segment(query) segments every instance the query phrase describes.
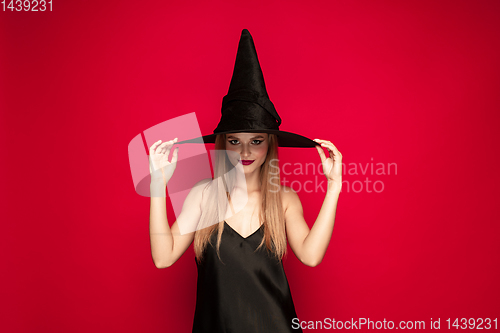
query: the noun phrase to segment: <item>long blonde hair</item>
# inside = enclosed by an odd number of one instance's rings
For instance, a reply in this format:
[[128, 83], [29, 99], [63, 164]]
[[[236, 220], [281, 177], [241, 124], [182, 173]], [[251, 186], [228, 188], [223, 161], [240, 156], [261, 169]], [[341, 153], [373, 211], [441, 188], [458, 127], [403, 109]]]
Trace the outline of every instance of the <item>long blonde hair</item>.
[[[268, 251], [274, 255], [280, 261], [286, 253], [287, 246], [286, 242], [285, 221], [282, 203], [279, 168], [277, 135], [273, 134], [268, 134], [268, 149], [265, 161], [260, 168], [261, 194], [262, 200], [259, 219], [263, 222], [264, 237], [257, 249], [265, 245]], [[227, 198], [232, 185], [231, 178], [224, 177], [230, 168], [229, 161], [226, 154], [218, 154], [217, 151], [225, 152], [226, 146], [226, 134], [221, 134], [216, 136], [215, 147], [215, 161], [213, 186], [205, 187], [204, 196], [207, 201], [203, 206], [200, 222], [200, 226], [194, 236], [194, 249], [197, 261], [201, 262], [205, 248], [207, 247], [214, 232], [218, 230], [216, 248], [220, 260], [219, 250], [225, 221], [215, 223], [205, 227], [201, 224], [205, 221], [221, 221], [227, 209]]]

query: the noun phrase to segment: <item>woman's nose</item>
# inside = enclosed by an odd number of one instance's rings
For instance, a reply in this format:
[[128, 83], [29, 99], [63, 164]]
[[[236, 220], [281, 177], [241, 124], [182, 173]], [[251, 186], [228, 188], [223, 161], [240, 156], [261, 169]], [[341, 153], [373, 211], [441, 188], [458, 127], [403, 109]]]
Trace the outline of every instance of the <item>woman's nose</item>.
[[243, 157], [249, 156], [250, 154], [250, 150], [248, 146], [244, 144], [242, 145], [241, 146], [241, 150], [240, 155]]

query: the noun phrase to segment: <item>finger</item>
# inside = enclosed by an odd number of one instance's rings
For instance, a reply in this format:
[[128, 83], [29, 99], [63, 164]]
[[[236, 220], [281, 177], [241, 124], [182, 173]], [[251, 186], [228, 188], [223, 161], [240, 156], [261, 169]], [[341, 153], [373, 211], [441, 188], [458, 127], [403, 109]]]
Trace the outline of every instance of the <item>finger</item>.
[[326, 159], [326, 157], [322, 147], [318, 146], [316, 146], [317, 149], [320, 156], [322, 162], [324, 162]]
[[337, 148], [333, 143], [329, 142], [329, 143], [333, 148], [333, 149], [336, 153], [340, 154], [340, 152]]
[[173, 146], [177, 140], [177, 138], [174, 139], [169, 141], [168, 143], [169, 144], [165, 146], [164, 151], [164, 152], [167, 157], [167, 159]]
[[177, 162], [178, 154], [179, 147], [176, 147], [174, 150], [172, 158], [171, 163], [175, 163]]
[[322, 143], [320, 142], [323, 140], [317, 139], [312, 140], [318, 144], [318, 145]]
[[328, 152], [330, 152], [337, 156], [342, 157], [342, 154], [340, 152], [331, 142], [327, 141], [327, 142], [320, 144], [325, 147], [330, 151]]
[[163, 145], [161, 153], [167, 155], [168, 157], [170, 150], [174, 144], [177, 140], [177, 138], [174, 139], [166, 142], [165, 143], [164, 145]]
[[312, 140], [315, 141], [321, 144], [321, 143], [330, 144], [334, 146], [332, 142], [327, 140], [317, 139]]
[[170, 150], [175, 143], [177, 142], [177, 138], [174, 139], [166, 142], [166, 144], [163, 148], [162, 150], [162, 154], [168, 155], [170, 152]]
[[155, 150], [159, 144], [160, 144], [162, 140], [159, 140], [153, 144], [150, 148], [150, 150], [149, 148], [150, 154], [155, 152]]
[[162, 143], [156, 147], [155, 151], [152, 153], [157, 154], [161, 154], [164, 146], [168, 143], [166, 142], [164, 142]]
[[330, 149], [330, 148], [335, 151], [335, 148], [331, 148], [334, 147], [332, 143], [329, 141], [320, 139], [316, 139], [313, 141], [315, 141], [322, 146], [328, 149]]
[[173, 142], [172, 144], [166, 146], [166, 149], [165, 154], [167, 157], [167, 159], [173, 146]]
[[329, 157], [330, 157], [337, 160], [342, 159], [342, 156], [338, 150], [335, 150], [334, 146], [328, 145], [326, 147], [329, 153]]
[[316, 144], [315, 148], [316, 147], [317, 147], [322, 143], [318, 141], [320, 140], [319, 139], [315, 139], [313, 140]]

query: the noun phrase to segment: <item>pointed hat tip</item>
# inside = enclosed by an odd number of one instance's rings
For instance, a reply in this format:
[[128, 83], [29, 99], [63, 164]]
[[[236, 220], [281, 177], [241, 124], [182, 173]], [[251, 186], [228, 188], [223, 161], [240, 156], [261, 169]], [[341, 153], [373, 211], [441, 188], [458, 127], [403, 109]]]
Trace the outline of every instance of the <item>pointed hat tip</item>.
[[242, 31], [242, 35], [246, 34], [250, 35], [250, 33], [247, 29], [243, 29]]

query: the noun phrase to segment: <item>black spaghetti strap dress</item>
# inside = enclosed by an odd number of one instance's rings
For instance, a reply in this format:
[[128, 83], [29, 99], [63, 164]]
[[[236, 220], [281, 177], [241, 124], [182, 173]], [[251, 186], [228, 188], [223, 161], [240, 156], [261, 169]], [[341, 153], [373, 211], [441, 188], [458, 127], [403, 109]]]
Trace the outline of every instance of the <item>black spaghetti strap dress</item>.
[[292, 328], [292, 320], [297, 317], [288, 283], [282, 262], [269, 254], [265, 246], [255, 252], [263, 237], [263, 226], [245, 239], [225, 222], [220, 247], [220, 255], [222, 262], [218, 258], [216, 250], [217, 232], [212, 235], [211, 244], [207, 244], [201, 264], [196, 261], [198, 273], [196, 306], [192, 333], [223, 333], [221, 332], [244, 333], [271, 332], [275, 333], [288, 332], [302, 332], [302, 330]]

